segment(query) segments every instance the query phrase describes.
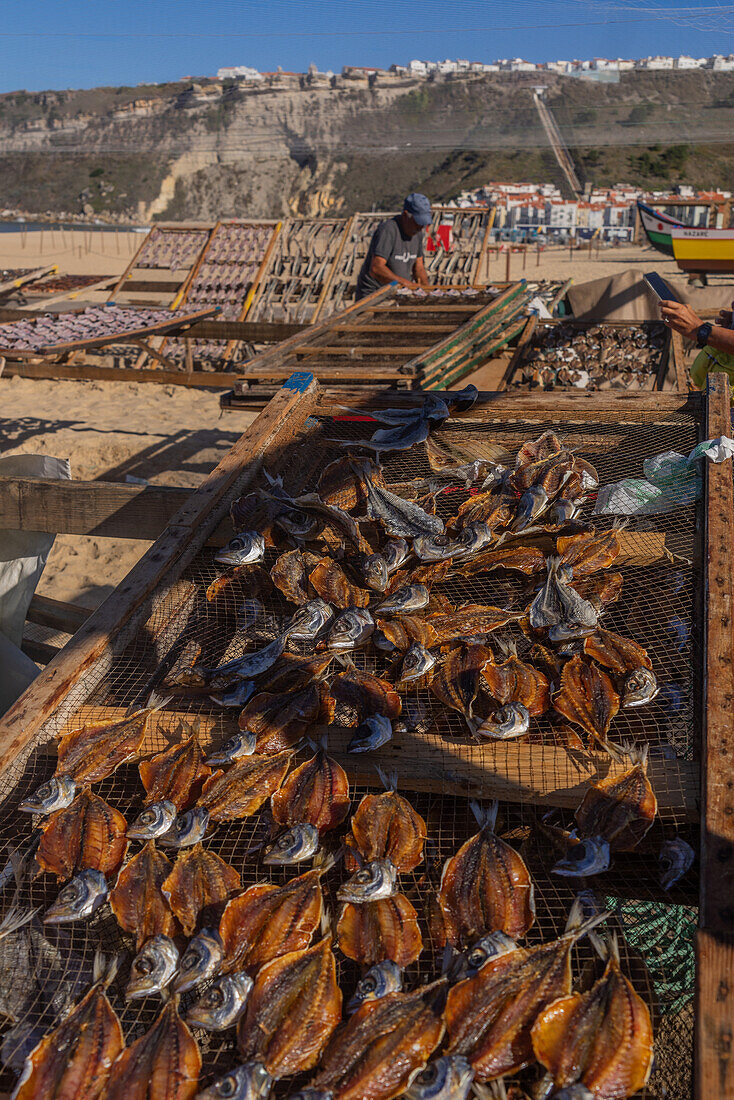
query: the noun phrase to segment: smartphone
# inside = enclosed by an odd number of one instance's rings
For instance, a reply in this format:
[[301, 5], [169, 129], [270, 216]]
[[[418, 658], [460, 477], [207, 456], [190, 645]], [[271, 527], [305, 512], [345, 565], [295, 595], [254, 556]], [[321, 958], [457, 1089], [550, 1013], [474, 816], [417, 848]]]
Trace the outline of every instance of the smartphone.
[[665, 300], [679, 302], [680, 300], [678, 296], [670, 286], [658, 273], [654, 272], [648, 272], [643, 274], [643, 279], [658, 300]]

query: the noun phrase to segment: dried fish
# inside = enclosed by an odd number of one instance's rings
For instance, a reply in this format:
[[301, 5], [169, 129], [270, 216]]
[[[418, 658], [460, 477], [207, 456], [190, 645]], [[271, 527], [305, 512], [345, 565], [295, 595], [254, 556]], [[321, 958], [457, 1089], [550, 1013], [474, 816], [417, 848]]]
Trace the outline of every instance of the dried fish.
[[526, 707], [520, 703], [509, 703], [497, 710], [487, 718], [482, 720], [475, 720], [472, 725], [475, 737], [499, 741], [513, 740], [528, 733], [530, 725], [530, 715]]
[[314, 642], [332, 620], [334, 616], [334, 611], [323, 599], [317, 598], [302, 606], [293, 616], [286, 629], [287, 638], [294, 641], [309, 642]]
[[397, 871], [389, 859], [378, 859], [367, 863], [359, 870], [345, 883], [340, 886], [337, 892], [337, 898], [341, 901], [359, 904], [376, 901], [391, 897], [397, 892]]
[[402, 969], [417, 960], [424, 946], [415, 909], [404, 894], [396, 893], [384, 899], [360, 904], [344, 903], [337, 925], [338, 946], [345, 956], [364, 966], [369, 966], [389, 960]]
[[390, 741], [393, 735], [393, 727], [390, 719], [385, 716], [377, 714], [365, 718], [358, 726], [347, 747], [348, 753], [358, 753], [374, 751]]
[[313, 593], [308, 578], [308, 574], [319, 561], [318, 556], [298, 549], [281, 554], [270, 571], [270, 576], [274, 584], [290, 602], [301, 606], [306, 604], [313, 599]]
[[207, 810], [195, 806], [176, 818], [168, 831], [160, 836], [160, 842], [165, 846], [176, 848], [182, 848], [194, 845], [204, 838], [208, 828], [210, 816]]
[[110, 905], [119, 924], [125, 931], [135, 935], [138, 952], [150, 937], [161, 934], [173, 937], [178, 933], [178, 925], [163, 890], [163, 885], [172, 868], [171, 863], [165, 855], [157, 850], [153, 841], [148, 841], [141, 851], [123, 868], [110, 895]]
[[389, 682], [376, 676], [352, 668], [335, 676], [330, 685], [332, 693], [338, 702], [353, 708], [363, 717], [379, 714], [392, 719], [397, 718], [401, 711], [400, 697]]
[[213, 976], [222, 966], [225, 952], [221, 938], [216, 930], [204, 927], [188, 944], [174, 982], [174, 991], [180, 993], [186, 992]]
[[493, 654], [482, 668], [482, 675], [492, 696], [499, 704], [521, 703], [527, 710], [530, 717], [537, 717], [547, 712], [550, 707], [550, 692], [548, 678], [532, 665], [519, 659], [514, 644], [510, 642], [503, 645], [508, 655], [505, 661], [496, 664]]
[[67, 776], [62, 775], [57, 777], [53, 777], [40, 786], [32, 795], [20, 802], [19, 811], [37, 814], [49, 814], [70, 806], [76, 795], [76, 783]]
[[562, 450], [562, 445], [558, 437], [552, 430], [544, 432], [536, 441], [526, 442], [520, 449], [516, 458], [516, 469], [545, 459]]
[[352, 607], [365, 608], [370, 602], [370, 592], [351, 583], [346, 575], [339, 565], [329, 557], [323, 557], [318, 562], [314, 569], [309, 572], [309, 582], [320, 598], [342, 611]]
[[104, 904], [108, 896], [108, 886], [104, 875], [96, 870], [84, 870], [72, 879], [62, 890], [55, 901], [44, 914], [44, 923], [65, 923], [86, 919], [92, 915]]
[[388, 1100], [401, 1094], [417, 1070], [423, 1067], [440, 1042], [444, 1032], [440, 1009], [444, 983], [436, 983], [407, 993], [390, 993], [383, 997], [364, 1003], [335, 1034], [322, 1059], [321, 1068], [313, 1083], [313, 1087], [336, 1100]]
[[370, 519], [380, 522], [387, 534], [396, 538], [408, 538], [413, 539], [422, 535], [443, 534], [444, 524], [440, 518], [430, 515], [413, 502], [407, 501], [375, 483], [368, 473], [355, 467], [355, 472], [360, 479], [366, 495], [366, 510]]
[[634, 670], [625, 678], [622, 700], [622, 707], [636, 707], [646, 705], [658, 695], [659, 689], [655, 675], [650, 669], [642, 667]]
[[478, 1081], [490, 1081], [518, 1071], [533, 1060], [531, 1029], [540, 1012], [559, 997], [566, 996], [571, 992], [571, 951], [574, 944], [608, 916], [604, 912], [580, 924], [580, 907], [574, 906], [568, 931], [558, 939], [529, 948], [517, 948], [488, 961], [476, 974], [452, 987], [449, 992], [444, 1015], [448, 1034], [447, 1053], [467, 1056]]
[[199, 843], [188, 850], [181, 851], [171, 872], [162, 884], [162, 891], [169, 903], [172, 912], [179, 922], [186, 936], [193, 936], [200, 913], [208, 907], [217, 905], [241, 888], [240, 877], [236, 870], [214, 853], [207, 851]]
[[41, 837], [36, 856], [40, 869], [56, 874], [58, 881], [63, 881], [86, 869], [96, 870], [106, 876], [114, 874], [121, 865], [127, 846], [126, 823], [122, 815], [88, 789], [82, 789], [69, 807], [57, 810], [47, 818], [41, 827]]
[[[316, 721], [320, 706], [320, 695], [318, 685], [312, 684], [300, 691], [294, 692], [288, 691], [275, 694], [262, 692], [253, 697], [241, 713], [238, 720], [240, 729], [256, 736], [255, 754], [278, 752], [288, 748], [300, 740], [307, 732], [311, 724]], [[243, 758], [240, 762], [244, 763], [247, 758]]]
[[173, 802], [178, 811], [188, 808], [197, 798], [204, 780], [211, 774], [210, 768], [205, 765], [202, 752], [196, 735], [192, 735], [178, 744], [173, 744], [167, 749], [148, 760], [142, 761], [139, 765], [140, 778], [146, 791], [145, 804], [158, 802], [163, 800]]
[[[238, 565], [226, 573], [220, 575], [207, 586], [205, 595], [207, 602], [212, 603], [225, 594], [231, 594], [233, 600], [241, 597], [243, 590], [247, 594], [249, 601], [257, 607], [262, 608], [258, 598], [271, 595], [273, 586], [268, 571], [258, 564]], [[189, 658], [189, 670], [196, 662], [199, 655], [192, 652]], [[188, 681], [188, 674], [185, 667], [180, 670], [184, 674], [181, 682], [185, 685]], [[186, 646], [181, 654], [186, 653]]]
[[418, 537], [413, 540], [413, 552], [421, 562], [434, 563], [449, 561], [460, 555], [463, 546], [456, 540], [444, 533]]
[[[354, 995], [347, 1005], [347, 1012], [351, 1014], [364, 1003], [378, 999], [391, 992], [402, 992], [403, 988], [402, 973], [402, 968], [390, 959], [385, 960], [372, 966], [364, 976], [357, 984]], [[370, 906], [356, 907], [357, 915], [367, 913]]]
[[483, 522], [491, 533], [508, 525], [512, 519], [515, 512], [515, 499], [494, 486], [487, 491], [472, 495], [460, 505], [453, 526], [459, 530], [464, 529], [479, 521]]
[[567, 837], [568, 848], [564, 857], [556, 863], [552, 869], [553, 873], [567, 877], [588, 877], [605, 872], [610, 866], [610, 850], [609, 843], [602, 836], [590, 836], [579, 839], [574, 832]]
[[533, 485], [524, 492], [518, 504], [515, 518], [512, 524], [512, 531], [519, 533], [531, 528], [539, 518], [543, 516], [550, 506], [551, 499], [543, 487]]
[[427, 1065], [425, 1069], [412, 1078], [410, 1085], [403, 1095], [406, 1100], [467, 1100], [472, 1092], [474, 1073], [467, 1059], [460, 1055], [440, 1057]]
[[124, 1047], [124, 1038], [120, 1022], [107, 997], [106, 989], [114, 977], [117, 968], [113, 965], [105, 975], [98, 977], [91, 989], [63, 1020], [43, 1038], [28, 1056], [13, 1094], [15, 1100], [41, 1100], [47, 1096], [57, 1100], [100, 1100], [105, 1093], [112, 1066]]
[[600, 628], [584, 641], [584, 653], [595, 660], [601, 665], [615, 673], [621, 675], [640, 668], [651, 669], [652, 667], [647, 651], [637, 643], [611, 631]]
[[260, 675], [272, 666], [281, 656], [284, 650], [287, 636], [283, 635], [257, 651], [247, 653], [224, 664], [215, 668], [200, 668], [200, 672], [210, 682], [227, 682], [234, 679], [248, 680]]
[[561, 564], [573, 568], [574, 578], [579, 578], [611, 567], [621, 551], [620, 526], [614, 526], [604, 531], [589, 530], [570, 536], [558, 538], [556, 545]]
[[604, 745], [611, 722], [619, 710], [620, 700], [608, 675], [595, 665], [585, 661], [579, 656], [575, 656], [562, 667], [561, 688], [553, 697], [553, 708], [572, 723], [581, 727], [589, 736], [592, 742], [596, 740]]
[[411, 584], [395, 591], [377, 607], [377, 613], [383, 616], [392, 614], [409, 613], [421, 610], [427, 606], [429, 601], [429, 590], [424, 584]]
[[404, 538], [397, 538], [395, 539], [389, 539], [385, 544], [382, 551], [382, 555], [386, 563], [389, 575], [393, 573], [401, 567], [408, 557], [410, 553], [410, 547]]
[[562, 996], [540, 1012], [532, 1028], [531, 1035], [535, 1057], [550, 1073], [556, 1087], [566, 1088], [580, 1081], [595, 1097], [629, 1097], [644, 1087], [650, 1076], [653, 1058], [653, 1033], [649, 1010], [621, 972], [616, 940], [611, 939], [609, 959], [603, 975], [588, 992]]
[[175, 1001], [170, 1001], [162, 1010], [150, 1029], [120, 1054], [111, 1069], [105, 1100], [192, 1100], [197, 1090], [202, 1061], [198, 1046], [190, 1031], [179, 1015]]
[[[407, 873], [415, 868], [422, 860], [427, 831], [425, 820], [403, 796], [398, 793], [393, 779], [392, 788], [378, 795], [368, 794], [363, 797], [351, 820], [351, 834], [346, 838], [347, 848], [345, 864], [349, 871], [359, 868], [360, 863], [353, 854], [354, 848], [366, 863], [387, 858], [400, 874]], [[385, 778], [386, 786], [390, 782]]]
[[175, 804], [166, 800], [151, 804], [137, 816], [127, 831], [128, 839], [147, 840], [158, 838], [169, 832], [173, 826], [177, 815], [177, 810]]
[[256, 735], [247, 729], [233, 735], [222, 745], [220, 749], [210, 755], [206, 760], [207, 767], [218, 767], [235, 762], [243, 757], [252, 755], [255, 751], [257, 740]]
[[151, 714], [165, 706], [169, 700], [151, 697], [147, 707], [135, 711], [124, 718], [103, 719], [88, 723], [62, 737], [58, 745], [58, 762], [55, 775], [68, 777], [78, 785], [94, 783], [108, 777], [122, 764], [136, 755], [142, 744]]
[[255, 531], [244, 531], [235, 535], [229, 542], [226, 547], [216, 552], [213, 560], [218, 564], [233, 566], [240, 566], [259, 562], [265, 555], [265, 540], [262, 535]]
[[366, 502], [362, 479], [355, 472], [355, 465], [371, 477], [373, 481], [381, 487], [386, 488], [381, 468], [368, 457], [351, 457], [337, 459], [326, 466], [320, 475], [317, 487], [317, 493], [326, 504], [333, 504], [351, 512], [358, 507], [363, 508]]
[[267, 865], [292, 865], [310, 858], [317, 852], [319, 845], [319, 831], [315, 826], [308, 824], [297, 824], [292, 826], [265, 848], [263, 862]]
[[427, 621], [435, 632], [438, 644], [452, 642], [459, 637], [477, 637], [491, 633], [521, 618], [520, 614], [505, 610], [501, 608], [486, 605], [466, 604], [451, 613], [437, 612], [429, 615]]
[[[385, 591], [388, 585], [389, 575], [386, 559], [380, 554], [376, 553], [361, 558], [358, 565], [359, 571], [368, 587], [371, 591], [381, 593]], [[357, 603], [353, 599], [351, 603]]]
[[132, 962], [128, 981], [125, 992], [126, 999], [132, 1000], [162, 993], [174, 978], [179, 962], [179, 952], [173, 940], [168, 936], [159, 934], [148, 940]]
[[652, 826], [657, 812], [657, 801], [647, 774], [648, 746], [639, 751], [627, 749], [632, 766], [621, 775], [607, 777], [590, 786], [575, 814], [576, 823], [581, 836], [601, 836], [609, 843], [611, 850], [621, 852], [634, 850]]
[[376, 624], [377, 629], [373, 637], [374, 644], [379, 648], [391, 651], [396, 649], [405, 652], [414, 641], [429, 649], [438, 644], [438, 635], [432, 626], [419, 616], [401, 615], [388, 620], [378, 619]]
[[329, 939], [325, 938], [312, 947], [283, 955], [264, 965], [257, 974], [245, 1014], [240, 1020], [237, 1030], [238, 1048], [245, 1059], [257, 1061], [276, 1079], [307, 1071], [316, 1065], [331, 1035], [341, 1018], [342, 995], [337, 982], [335, 961]]
[[189, 1024], [211, 1031], [221, 1031], [233, 1026], [246, 1010], [248, 999], [254, 983], [250, 976], [241, 973], [224, 975], [216, 979], [190, 1008], [186, 1018]]
[[356, 608], [349, 608], [337, 616], [329, 632], [328, 639], [328, 648], [334, 651], [344, 652], [358, 647], [365, 644], [373, 634], [376, 625], [371, 615], [367, 610]]
[[255, 755], [238, 760], [225, 772], [216, 772], [206, 782], [197, 806], [208, 812], [211, 820], [218, 822], [241, 819], [253, 815], [280, 786], [286, 775], [293, 756], [293, 750], [287, 750], [271, 755]]
[[399, 679], [400, 683], [408, 683], [421, 678], [429, 673], [435, 667], [436, 659], [434, 655], [418, 642], [412, 642], [406, 652], [400, 668]]
[[469, 577], [498, 569], [503, 569], [522, 573], [529, 576], [544, 572], [546, 568], [545, 554], [537, 547], [526, 547], [520, 546], [489, 550], [484, 550], [467, 561], [462, 561], [459, 565], [454, 567], [454, 572], [463, 576]]
[[676, 837], [665, 841], [661, 847], [658, 858], [660, 871], [659, 880], [663, 889], [668, 890], [684, 876], [692, 865], [695, 859], [695, 853], [692, 847], [676, 835]]
[[457, 853], [444, 864], [438, 898], [442, 919], [442, 940], [456, 948], [468, 945], [490, 932], [502, 931], [513, 939], [523, 937], [535, 922], [534, 886], [522, 856], [494, 833], [497, 811], [497, 802], [484, 811], [474, 802], [472, 807], [481, 826], [479, 832], [463, 844]]
[[261, 966], [282, 954], [306, 948], [319, 925], [323, 914], [323, 899], [320, 879], [331, 864], [326, 863], [290, 880], [283, 885], [268, 883], [255, 884], [229, 902], [221, 919], [219, 929], [225, 953], [223, 969], [227, 972], [245, 971], [253, 975]]
[[474, 714], [473, 707], [479, 691], [485, 665], [492, 660], [492, 651], [487, 647], [480, 644], [459, 645], [449, 652], [440, 666], [435, 669], [430, 681], [431, 692], [445, 705], [459, 712], [470, 724]]
[[600, 612], [611, 603], [616, 602], [619, 598], [623, 584], [622, 574], [615, 572], [601, 572], [581, 577], [574, 577], [572, 585], [579, 595], [590, 602]]
[[535, 631], [547, 628], [561, 627], [567, 637], [574, 637], [593, 632], [598, 622], [598, 612], [589, 602], [582, 599], [566, 579], [568, 567], [562, 566], [557, 558], [549, 558], [548, 563], [548, 576], [545, 584], [531, 604], [529, 610], [529, 624]]
[[273, 1082], [271, 1077], [263, 1065], [256, 1062], [236, 1067], [215, 1081], [211, 1086], [196, 1094], [194, 1100], [264, 1100], [270, 1095]]
[[271, 797], [271, 808], [274, 820], [281, 825], [309, 824], [317, 828], [321, 833], [334, 829], [344, 821], [350, 809], [349, 784], [347, 774], [338, 762], [328, 755], [324, 748], [320, 748], [312, 758], [292, 771], [283, 784]]

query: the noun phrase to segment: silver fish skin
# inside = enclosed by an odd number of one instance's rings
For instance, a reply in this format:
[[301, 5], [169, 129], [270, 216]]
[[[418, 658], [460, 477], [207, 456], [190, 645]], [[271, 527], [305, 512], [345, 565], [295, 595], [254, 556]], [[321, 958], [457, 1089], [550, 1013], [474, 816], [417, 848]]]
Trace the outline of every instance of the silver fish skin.
[[61, 775], [57, 777], [53, 777], [42, 785], [31, 795], [19, 804], [19, 809], [24, 812], [47, 815], [56, 810], [68, 807], [74, 799], [76, 792], [76, 785], [70, 777]]
[[524, 735], [528, 732], [530, 724], [530, 716], [526, 707], [519, 703], [510, 703], [500, 708], [495, 712], [476, 726], [476, 736], [490, 740], [511, 740]]
[[394, 573], [406, 561], [410, 554], [410, 547], [406, 540], [402, 538], [389, 539], [386, 543], [382, 551], [382, 557], [384, 558], [389, 574]]
[[494, 541], [493, 531], [485, 521], [474, 521], [463, 528], [458, 538], [459, 548], [459, 555], [463, 560], [487, 547]]
[[334, 612], [330, 605], [318, 597], [299, 608], [295, 613], [286, 628], [285, 635], [289, 640], [302, 641], [314, 641], [334, 617]]
[[178, 816], [169, 830], [159, 837], [159, 843], [167, 847], [180, 848], [192, 846], [202, 840], [206, 833], [209, 822], [209, 812], [201, 807], [195, 807]]
[[476, 402], [479, 396], [479, 389], [473, 384], [469, 384], [461, 390], [451, 391], [443, 399], [446, 404], [449, 408], [452, 414], [468, 411]]
[[43, 916], [44, 923], [63, 923], [86, 919], [95, 913], [107, 899], [109, 891], [105, 877], [100, 871], [86, 869], [76, 876], [66, 885], [57, 898]]
[[358, 567], [360, 575], [369, 589], [378, 593], [384, 592], [387, 586], [389, 578], [387, 563], [381, 554], [376, 553], [366, 556], [360, 560]]
[[417, 611], [427, 607], [430, 597], [428, 589], [424, 584], [418, 583], [401, 587], [379, 605], [377, 611], [382, 615]]
[[224, 957], [224, 948], [217, 931], [212, 929], [203, 929], [190, 941], [182, 958], [173, 985], [174, 992], [181, 993], [188, 991], [215, 974], [220, 966]]
[[298, 824], [286, 830], [272, 843], [266, 847], [263, 862], [268, 865], [292, 865], [311, 858], [319, 848], [319, 830], [311, 824]]
[[374, 484], [369, 476], [352, 467], [365, 488], [367, 499], [367, 513], [370, 519], [381, 522], [388, 535], [398, 538], [408, 538], [413, 539], [422, 535], [440, 534], [444, 533], [444, 522], [438, 517], [430, 515], [413, 502], [407, 501], [393, 493]]
[[217, 767], [231, 763], [236, 760], [254, 753], [256, 744], [256, 735], [249, 731], [240, 731], [228, 739], [221, 747], [206, 759], [207, 766]]
[[146, 806], [127, 830], [127, 839], [146, 840], [154, 839], [167, 833], [172, 827], [177, 815], [177, 809], [174, 803], [168, 800], [160, 800]]
[[422, 677], [436, 665], [436, 657], [419, 642], [413, 642], [409, 647], [404, 656], [400, 671], [399, 679], [401, 683], [411, 682]]
[[297, 1092], [289, 1094], [287, 1100], [333, 1100], [333, 1092], [329, 1090], [323, 1090], [307, 1087]]
[[350, 879], [337, 890], [337, 900], [359, 904], [379, 900], [393, 896], [397, 891], [397, 871], [389, 859], [380, 859], [367, 864], [353, 875]]
[[605, 872], [610, 866], [610, 854], [609, 843], [599, 836], [582, 839], [570, 847], [566, 856], [555, 864], [551, 872], [566, 877], [583, 877]]
[[472, 1091], [474, 1072], [468, 1060], [463, 1055], [446, 1055], [429, 1062], [423, 1070], [413, 1077], [407, 1089], [403, 1094], [404, 1100], [467, 1100]]
[[422, 562], [435, 562], [448, 560], [454, 557], [458, 558], [465, 549], [459, 542], [442, 533], [443, 534], [421, 536], [413, 540], [413, 550], [417, 558]]
[[403, 988], [402, 971], [393, 960], [384, 960], [370, 968], [364, 976], [358, 983], [353, 996], [346, 1006], [347, 1013], [351, 1014], [359, 1008], [365, 1002], [379, 999], [392, 992], [402, 992]]
[[292, 536], [295, 540], [307, 541], [316, 537], [323, 526], [323, 520], [318, 517], [298, 508], [285, 508], [274, 520], [274, 525], [287, 535]]
[[327, 645], [329, 649], [340, 652], [351, 650], [365, 644], [373, 634], [375, 625], [372, 615], [365, 609], [351, 607], [340, 613], [336, 618], [329, 632]]
[[622, 701], [622, 707], [636, 707], [648, 704], [657, 696], [659, 689], [656, 678], [653, 672], [645, 667], [641, 667], [630, 672], [625, 679]]
[[215, 554], [214, 561], [218, 564], [236, 566], [258, 562], [265, 556], [265, 541], [262, 535], [253, 531], [246, 531], [235, 535], [225, 548]]
[[222, 708], [243, 708], [255, 692], [256, 686], [254, 681], [248, 680], [238, 680], [235, 685], [231, 690], [219, 693], [209, 695], [210, 700]]
[[222, 1031], [234, 1025], [246, 1009], [249, 996], [254, 984], [253, 978], [244, 973], [231, 973], [217, 978], [202, 994], [189, 1010], [186, 1019], [191, 1024], [209, 1031]]
[[531, 526], [548, 508], [550, 504], [550, 499], [544, 489], [540, 486], [533, 486], [524, 492], [518, 504], [515, 519], [512, 525], [512, 531], [520, 532]]
[[494, 931], [482, 937], [463, 953], [469, 972], [476, 972], [489, 960], [500, 956], [516, 949], [518, 944], [510, 937], [501, 931]]
[[480, 492], [488, 491], [493, 487], [502, 485], [509, 471], [507, 467], [501, 464], [495, 464], [490, 470], [485, 479], [480, 487]]
[[583, 626], [578, 624], [562, 624], [555, 624], [549, 628], [548, 635], [548, 639], [553, 643], [558, 645], [563, 643], [576, 641], [590, 636], [596, 632], [596, 625]]
[[393, 734], [392, 722], [388, 718], [382, 715], [372, 715], [362, 721], [357, 728], [347, 748], [348, 753], [359, 753], [372, 751], [391, 741]]
[[133, 1000], [161, 993], [173, 979], [179, 964], [179, 951], [171, 938], [165, 935], [159, 934], [148, 940], [132, 962], [129, 979], [125, 991], [126, 1000]]
[[577, 517], [580, 511], [580, 502], [566, 498], [559, 498], [553, 504], [548, 514], [548, 520], [551, 525], [560, 526], [571, 521]]
[[273, 1080], [265, 1068], [259, 1063], [254, 1062], [239, 1066], [227, 1073], [206, 1089], [197, 1093], [193, 1100], [264, 1100], [270, 1095], [273, 1084]]
[[594, 1094], [581, 1083], [575, 1083], [552, 1093], [548, 1100], [594, 1100]]
[[238, 678], [244, 680], [248, 680], [258, 676], [272, 666], [282, 654], [285, 648], [286, 636], [281, 636], [259, 650], [243, 655], [215, 668], [201, 668], [199, 671], [215, 680], [222, 678]]
[[[562, 626], [569, 632], [595, 628], [598, 621], [598, 613], [591, 603], [581, 598], [565, 578], [569, 575], [563, 568], [559, 569], [559, 562], [557, 558], [549, 558], [547, 562], [548, 568], [548, 575], [545, 583], [531, 604], [529, 614], [530, 625], [534, 629], [543, 629], [547, 627]], [[573, 632], [572, 637], [583, 636]]]
[[660, 885], [667, 891], [685, 875], [694, 862], [695, 854], [693, 848], [678, 836], [670, 840], [666, 840], [661, 847], [658, 858], [660, 871], [659, 876]]

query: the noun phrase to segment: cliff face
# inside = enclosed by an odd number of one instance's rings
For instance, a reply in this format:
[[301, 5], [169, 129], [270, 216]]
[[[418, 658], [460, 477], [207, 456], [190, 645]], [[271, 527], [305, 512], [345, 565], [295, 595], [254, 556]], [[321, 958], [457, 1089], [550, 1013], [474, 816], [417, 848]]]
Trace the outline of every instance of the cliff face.
[[[0, 97], [0, 207], [29, 212], [80, 213], [132, 218], [207, 219], [219, 216], [275, 217], [287, 214], [350, 213], [355, 210], [394, 206], [409, 189], [423, 189], [437, 200], [494, 178], [557, 179], [557, 171], [531, 100], [537, 76], [516, 74], [441, 83], [408, 82], [375, 86], [260, 87], [250, 90], [209, 82], [128, 89], [6, 94]], [[684, 181], [704, 186], [731, 185], [732, 147], [724, 144], [734, 133], [734, 77], [726, 74], [631, 74], [618, 85], [595, 85], [543, 76], [549, 102], [584, 175], [601, 184], [627, 179], [651, 184]], [[692, 152], [686, 141], [711, 141], [711, 150]], [[676, 156], [665, 156], [670, 145], [679, 148]]]

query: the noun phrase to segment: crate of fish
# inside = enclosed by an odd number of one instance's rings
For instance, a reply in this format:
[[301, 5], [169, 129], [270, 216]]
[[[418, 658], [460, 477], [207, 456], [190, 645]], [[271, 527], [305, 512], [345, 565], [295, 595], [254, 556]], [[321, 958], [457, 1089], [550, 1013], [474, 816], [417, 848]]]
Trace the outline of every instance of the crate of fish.
[[516, 358], [508, 385], [512, 389], [532, 390], [579, 389], [597, 391], [662, 390], [668, 377], [670, 353], [670, 331], [660, 322], [633, 322], [593, 323], [570, 321], [554, 321], [540, 324]]
[[[0, 728], [1, 939], [0, 1002], [4, 1083], [20, 1097], [83, 1095], [192, 1098], [291, 1096], [308, 1100], [465, 1098], [474, 1095], [674, 1098], [691, 1096], [700, 817], [713, 833], [719, 827], [699, 784], [703, 751], [716, 737], [714, 688], [730, 699], [731, 632], [720, 629], [722, 522], [731, 529], [731, 469], [710, 464], [699, 487], [668, 509], [622, 521], [596, 507], [605, 488], [642, 475], [644, 459], [672, 449], [684, 454], [728, 423], [728, 393], [700, 396], [479, 395], [473, 390], [426, 394], [362, 394], [350, 410], [342, 394], [295, 375], [176, 517], [146, 557], [4, 718]], [[714, 988], [698, 1002], [698, 1072], [712, 1064], [727, 1017]], [[712, 954], [700, 964], [699, 983], [712, 978]], [[228, 514], [235, 534], [215, 537]]]

